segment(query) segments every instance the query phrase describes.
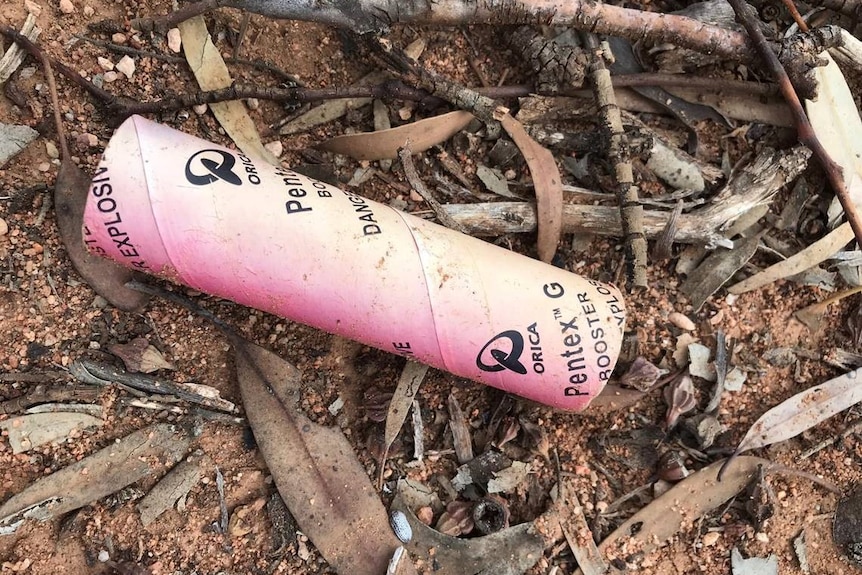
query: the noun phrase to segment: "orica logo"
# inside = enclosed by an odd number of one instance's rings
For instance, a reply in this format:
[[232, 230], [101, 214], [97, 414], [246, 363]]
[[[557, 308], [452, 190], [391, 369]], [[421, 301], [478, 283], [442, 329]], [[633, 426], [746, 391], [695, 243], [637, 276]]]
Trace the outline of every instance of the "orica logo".
[[205, 149], [197, 152], [190, 157], [185, 166], [185, 178], [194, 185], [206, 185], [221, 180], [237, 186], [242, 185], [242, 180], [233, 170], [237, 160], [232, 154], [216, 149]]
[[479, 369], [488, 372], [497, 372], [507, 369], [522, 375], [527, 374], [527, 368], [519, 361], [524, 349], [524, 339], [520, 332], [513, 330], [508, 330], [498, 334], [488, 341], [476, 357], [476, 364]]

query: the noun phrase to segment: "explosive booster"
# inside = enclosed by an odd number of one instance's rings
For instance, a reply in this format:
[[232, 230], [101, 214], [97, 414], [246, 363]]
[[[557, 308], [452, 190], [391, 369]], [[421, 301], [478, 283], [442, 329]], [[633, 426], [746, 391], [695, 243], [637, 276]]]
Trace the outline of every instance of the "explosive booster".
[[92, 182], [84, 217], [84, 239], [90, 250], [123, 265], [425, 363], [469, 379], [561, 409], [582, 410], [600, 392], [611, 375], [620, 350], [625, 319], [623, 298], [615, 286], [593, 281], [399, 211], [351, 193], [133, 115], [123, 123], [111, 139]]

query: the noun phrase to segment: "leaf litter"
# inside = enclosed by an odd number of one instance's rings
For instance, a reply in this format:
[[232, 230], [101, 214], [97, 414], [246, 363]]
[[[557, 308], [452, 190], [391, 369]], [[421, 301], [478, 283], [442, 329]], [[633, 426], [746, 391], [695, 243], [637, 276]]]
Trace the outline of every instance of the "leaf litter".
[[191, 432], [180, 426], [165, 424], [155, 424], [131, 434], [91, 455], [35, 482], [0, 505], [0, 534], [12, 533], [27, 519], [46, 521], [84, 506], [121, 489], [147, 476], [163, 474], [174, 464], [182, 459], [187, 451], [191, 441]]
[[791, 397], [764, 413], [752, 426], [735, 450], [736, 454], [790, 439], [823, 421], [853, 406], [862, 401], [862, 387], [858, 381], [862, 368], [860, 368], [809, 388]]

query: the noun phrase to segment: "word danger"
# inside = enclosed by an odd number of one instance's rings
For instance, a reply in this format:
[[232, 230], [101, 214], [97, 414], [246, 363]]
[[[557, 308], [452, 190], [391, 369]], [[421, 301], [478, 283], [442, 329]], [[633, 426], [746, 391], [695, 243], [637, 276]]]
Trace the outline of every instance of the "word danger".
[[[280, 168], [276, 170], [276, 175], [282, 178], [282, 183], [287, 187], [287, 195], [291, 198], [285, 202], [285, 210], [288, 215], [307, 213], [313, 212], [311, 201], [315, 196], [319, 198], [333, 198], [331, 188], [325, 184], [312, 180], [304, 178], [295, 173]], [[341, 192], [348, 201], [361, 224], [364, 236], [380, 234], [382, 230], [371, 206], [365, 198], [345, 192]], [[310, 191], [307, 186], [311, 187]]]

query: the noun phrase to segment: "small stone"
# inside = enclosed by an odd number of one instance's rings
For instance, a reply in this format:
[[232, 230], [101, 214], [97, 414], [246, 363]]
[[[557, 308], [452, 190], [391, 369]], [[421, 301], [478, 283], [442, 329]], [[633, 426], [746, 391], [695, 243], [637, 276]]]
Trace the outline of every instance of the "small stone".
[[100, 550], [97, 557], [98, 557], [98, 561], [103, 563], [107, 562], [110, 558], [110, 554], [105, 550]]
[[193, 110], [197, 115], [201, 115], [205, 114], [208, 108], [207, 104], [201, 104], [196, 106], [195, 107], [194, 105]]
[[75, 12], [75, 7], [71, 0], [60, 0], [59, 7], [60, 11], [64, 14], [71, 14]]
[[769, 538], [767, 534], [763, 532], [757, 532], [755, 535], [755, 539], [760, 542], [764, 543], [768, 543], [769, 542]]
[[38, 171], [43, 172], [48, 172], [50, 169], [50, 163], [46, 162], [42, 162], [44, 163], [40, 163], [37, 167]]
[[720, 533], [716, 531], [712, 531], [705, 534], [702, 538], [702, 542], [704, 546], [708, 547], [712, 546], [716, 544], [720, 537]]
[[91, 6], [87, 5], [83, 8], [83, 12], [84, 16], [88, 17], [92, 17], [95, 13], [95, 9]]
[[4, 219], [0, 218], [0, 236], [5, 236], [8, 232], [8, 224]]
[[103, 81], [106, 83], [111, 83], [115, 81], [119, 78], [119, 74], [115, 71], [108, 71], [103, 74]]
[[724, 389], [728, 391], [737, 392], [741, 390], [747, 378], [747, 374], [737, 367], [735, 367], [725, 376]]
[[46, 152], [49, 158], [54, 159], [59, 158], [59, 151], [55, 143], [49, 140], [48, 140], [45, 142]]
[[38, 132], [25, 125], [6, 124], [0, 123], [0, 167], [24, 149], [29, 144], [38, 137]]
[[403, 120], [408, 120], [412, 117], [413, 113], [413, 109], [410, 105], [402, 107], [398, 111], [399, 118]]
[[171, 28], [167, 33], [167, 43], [170, 50], [175, 53], [179, 53], [181, 49], [181, 34], [179, 28]]
[[116, 70], [122, 73], [129, 79], [131, 79], [135, 71], [135, 63], [133, 59], [126, 54], [116, 65]]
[[251, 110], [258, 110], [260, 106], [260, 101], [256, 98], [247, 98], [246, 103], [247, 107]]
[[42, 7], [37, 3], [31, 0], [25, 0], [24, 5], [27, 12], [31, 14], [35, 17], [39, 17], [42, 11]]
[[120, 44], [121, 45], [126, 43], [127, 41], [127, 37], [123, 34], [118, 32], [113, 34], [112, 33], [111, 40], [112, 42], [116, 44]]
[[114, 65], [112, 61], [106, 58], [100, 56], [97, 59], [98, 64], [102, 69], [106, 71], [110, 71], [114, 69]]
[[280, 158], [283, 153], [283, 145], [280, 140], [276, 140], [263, 145], [275, 158]]
[[679, 312], [673, 312], [669, 314], [668, 319], [671, 323], [680, 329], [684, 331], [694, 331], [696, 328], [696, 326], [692, 320], [685, 315]]
[[76, 138], [76, 143], [78, 147], [84, 149], [98, 146], [98, 139], [95, 135], [88, 133], [79, 134]]

